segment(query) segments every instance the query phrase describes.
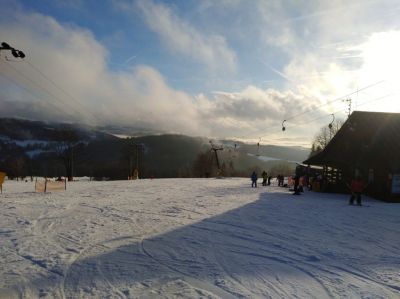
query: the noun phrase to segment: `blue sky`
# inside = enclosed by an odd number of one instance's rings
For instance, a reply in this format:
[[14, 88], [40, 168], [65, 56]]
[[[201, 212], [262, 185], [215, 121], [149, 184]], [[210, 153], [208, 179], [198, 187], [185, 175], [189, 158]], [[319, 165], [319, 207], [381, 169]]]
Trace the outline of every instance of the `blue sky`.
[[[15, 1], [3, 0], [0, 27], [0, 39], [25, 52], [27, 56], [24, 62], [13, 61], [5, 51], [1, 51], [0, 78], [0, 116], [15, 116], [46, 120], [77, 121], [96, 125], [115, 124], [147, 128], [160, 131], [221, 138], [236, 138], [252, 142], [261, 140], [266, 144], [288, 144], [309, 146], [316, 133], [330, 122], [334, 113], [336, 119], [345, 119], [347, 111], [346, 95], [352, 99], [352, 109], [362, 110], [400, 112], [398, 97], [398, 78], [400, 43], [400, 3], [392, 0], [374, 1], [349, 1], [205, 0], [198, 1], [114, 0], [94, 1], [72, 0]], [[281, 124], [286, 118], [287, 131], [281, 132]]]

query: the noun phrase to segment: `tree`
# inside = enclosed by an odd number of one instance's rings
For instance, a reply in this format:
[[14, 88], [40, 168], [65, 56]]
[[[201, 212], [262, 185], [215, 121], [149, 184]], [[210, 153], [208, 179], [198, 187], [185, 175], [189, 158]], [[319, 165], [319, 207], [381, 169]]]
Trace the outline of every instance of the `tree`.
[[329, 126], [325, 126], [321, 128], [314, 138], [309, 156], [310, 157], [320, 152], [327, 146], [330, 141], [336, 134], [340, 129], [342, 126], [344, 122], [340, 120], [336, 121], [333, 121]]
[[23, 179], [26, 175], [25, 174], [25, 161], [26, 161], [25, 157], [21, 156], [17, 156], [19, 157], [10, 158], [12, 159], [6, 161], [7, 169], [6, 168], [9, 177], [18, 179], [19, 178]]
[[73, 130], [67, 129], [59, 130], [54, 132], [54, 140], [56, 141], [55, 146], [55, 150], [58, 157], [63, 161], [66, 173], [66, 177], [67, 177], [69, 182], [73, 180], [74, 166], [74, 151], [75, 147], [79, 144], [79, 137], [77, 133]]
[[193, 172], [196, 177], [204, 177], [210, 176], [216, 173], [216, 168], [213, 162], [213, 155], [215, 154], [210, 151], [205, 151], [207, 152], [202, 152], [198, 154], [193, 166]]
[[129, 179], [133, 178], [134, 170], [138, 168], [138, 146], [133, 138], [126, 138], [123, 145], [122, 152], [123, 159], [128, 162], [128, 179]]

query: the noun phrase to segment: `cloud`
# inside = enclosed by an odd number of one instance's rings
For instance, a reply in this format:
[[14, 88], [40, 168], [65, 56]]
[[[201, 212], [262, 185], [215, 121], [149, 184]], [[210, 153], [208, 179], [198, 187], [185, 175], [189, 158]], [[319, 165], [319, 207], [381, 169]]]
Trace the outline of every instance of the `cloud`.
[[[331, 117], [318, 111], [314, 114], [306, 115], [302, 119], [302, 123], [297, 120], [286, 124], [291, 128], [290, 131], [282, 135], [282, 121], [286, 118], [313, 109], [315, 105], [321, 103], [315, 98], [308, 98], [306, 102], [303, 96], [289, 91], [285, 92], [280, 92], [273, 89], [261, 89], [254, 86], [249, 86], [242, 91], [233, 93], [225, 92], [215, 92], [212, 98], [208, 99], [204, 94], [197, 97], [197, 103], [205, 124], [210, 128], [211, 132], [218, 132], [219, 136], [232, 137], [237, 137], [243, 140], [257, 140], [261, 137], [265, 143], [277, 144], [283, 141], [288, 144], [297, 144], [306, 145], [314, 134], [313, 130], [308, 130], [310, 123], [306, 121], [316, 117], [324, 117], [329, 120]], [[292, 143], [288, 142], [288, 139], [282, 139], [284, 136], [292, 140]]]
[[[283, 89], [292, 91], [297, 94], [303, 95], [305, 99], [318, 99], [320, 105], [327, 103], [339, 97], [379, 81], [391, 75], [398, 60], [390, 49], [397, 49], [397, 39], [394, 33], [387, 37], [388, 28], [398, 27], [398, 22], [394, 23], [390, 21], [392, 17], [387, 18], [394, 10], [399, 8], [395, 1], [388, 0], [382, 1], [354, 1], [350, 4], [342, 0], [330, 2], [318, 1], [281, 2], [277, 1], [260, 1], [256, 4], [259, 14], [259, 20], [265, 30], [260, 31], [260, 38], [265, 48], [270, 50], [262, 60], [266, 67], [285, 79]], [[324, 106], [320, 110], [332, 113], [340, 110], [344, 112], [347, 107], [341, 100]], [[382, 85], [377, 94], [381, 95], [385, 94], [385, 90]], [[381, 105], [381, 109], [392, 111], [388, 105]], [[364, 93], [359, 95], [361, 101], [367, 100]], [[377, 40], [379, 34], [381, 40], [373, 46], [373, 39]], [[380, 43], [381, 47], [375, 47]]]
[[[299, 144], [308, 144], [314, 134], [321, 126], [317, 123], [312, 123], [316, 129], [310, 128], [309, 121], [315, 118], [321, 118], [322, 124], [331, 122], [330, 111], [318, 110], [311, 114], [305, 112], [322, 104], [321, 95], [332, 87], [328, 79], [325, 88], [321, 83], [319, 74], [324, 73], [328, 76], [336, 71], [340, 73], [343, 68], [337, 64], [327, 64], [320, 68], [318, 66], [319, 58], [311, 53], [300, 57], [294, 53], [289, 62], [281, 72], [291, 80], [286, 80], [288, 88], [281, 90], [261, 88], [251, 84], [236, 91], [224, 90], [209, 94], [205, 93], [194, 96], [171, 87], [164, 76], [156, 69], [147, 65], [138, 65], [117, 70], [108, 68], [109, 54], [108, 50], [89, 30], [69, 24], [61, 24], [51, 17], [19, 10], [8, 21], [0, 21], [0, 34], [5, 41], [27, 53], [26, 62], [10, 62], [3, 59], [0, 63], [0, 116], [19, 116], [38, 119], [85, 122], [95, 124], [115, 124], [137, 126], [155, 130], [213, 137], [237, 137], [257, 140], [261, 137], [270, 143], [289, 142], [282, 136], [281, 125], [283, 120], [298, 114], [305, 113], [301, 119], [293, 119], [286, 124], [289, 129], [284, 136]], [[219, 51], [230, 51], [224, 43], [213, 45], [210, 39], [196, 31], [188, 24], [176, 17], [171, 9], [149, 2], [141, 3], [150, 14], [157, 16], [160, 22], [171, 29], [177, 28], [178, 36], [183, 35], [185, 40], [188, 34], [195, 36], [195, 41], [187, 41], [189, 49], [200, 52], [208, 50], [211, 54], [201, 60], [220, 66], [224, 62], [223, 55], [218, 56]], [[177, 43], [184, 51], [187, 44]], [[192, 49], [198, 43], [198, 49]]]
[[106, 64], [108, 52], [88, 30], [67, 25], [62, 25], [52, 18], [37, 14], [20, 13], [16, 13], [13, 22], [2, 23], [0, 30], [1, 37], [15, 47], [24, 51], [27, 56], [24, 62], [6, 61], [5, 56], [10, 56], [2, 51], [0, 66], [0, 82], [1, 86], [0, 99], [2, 116], [18, 116], [39, 119], [84, 122], [94, 124], [132, 124], [170, 132], [179, 132], [189, 134], [199, 134], [197, 111], [194, 106], [192, 97], [182, 92], [174, 90], [167, 85], [163, 77], [157, 70], [144, 65], [129, 69], [129, 71], [111, 71]]
[[156, 4], [150, 0], [138, 0], [137, 6], [143, 14], [144, 19], [149, 27], [157, 34], [165, 45], [173, 52], [177, 55], [182, 55], [204, 65], [212, 71], [235, 72], [237, 67], [237, 58], [235, 52], [228, 46], [224, 37], [217, 34], [206, 34], [198, 30], [188, 22], [181, 18], [169, 7], [163, 4]]

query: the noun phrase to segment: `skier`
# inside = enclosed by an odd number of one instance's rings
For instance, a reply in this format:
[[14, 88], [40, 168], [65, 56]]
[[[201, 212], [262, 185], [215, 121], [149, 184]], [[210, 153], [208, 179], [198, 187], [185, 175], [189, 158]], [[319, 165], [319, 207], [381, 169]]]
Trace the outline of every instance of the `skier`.
[[355, 197], [357, 200], [357, 205], [361, 206], [361, 194], [365, 187], [365, 185], [362, 179], [358, 176], [356, 176], [351, 182], [350, 188], [351, 196], [349, 201], [349, 205], [353, 205]]
[[251, 176], [252, 186], [253, 187], [257, 188], [257, 175], [255, 171], [254, 170]]
[[295, 175], [294, 180], [294, 191], [293, 195], [300, 195], [300, 177], [299, 175]]
[[271, 185], [271, 181], [272, 177], [270, 176], [268, 176], [268, 183], [267, 183], [269, 187]]
[[262, 174], [263, 181], [262, 182], [262, 186], [267, 186], [267, 182], [268, 176], [266, 171], [263, 171]]

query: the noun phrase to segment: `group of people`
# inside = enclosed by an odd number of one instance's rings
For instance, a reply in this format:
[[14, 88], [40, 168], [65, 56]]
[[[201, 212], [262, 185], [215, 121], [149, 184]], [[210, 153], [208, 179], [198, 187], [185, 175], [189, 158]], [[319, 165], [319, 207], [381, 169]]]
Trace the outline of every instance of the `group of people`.
[[283, 188], [284, 184], [284, 176], [280, 174], [277, 176], [278, 186], [282, 186]]
[[[366, 189], [366, 185], [360, 176], [355, 176], [351, 181], [350, 185], [347, 185], [350, 191], [351, 195], [349, 202], [350, 205], [353, 205], [355, 200], [357, 201], [357, 205], [361, 206], [361, 194]], [[294, 193], [292, 194], [299, 195], [303, 190], [303, 186], [299, 182], [300, 178], [299, 174], [294, 177]], [[266, 186], [271, 184], [272, 177], [268, 175], [265, 169], [262, 173], [262, 186]], [[258, 178], [257, 174], [254, 170], [251, 175], [252, 187], [257, 188], [257, 182]], [[284, 186], [284, 176], [278, 174], [277, 178], [278, 182], [278, 186]]]
[[[272, 177], [267, 175], [269, 174], [264, 170], [261, 175], [262, 175], [263, 182], [262, 180], [262, 186], [264, 186], [271, 185], [271, 181]], [[253, 187], [257, 187], [257, 183], [258, 177], [256, 172], [254, 170], [251, 176], [252, 186]]]

